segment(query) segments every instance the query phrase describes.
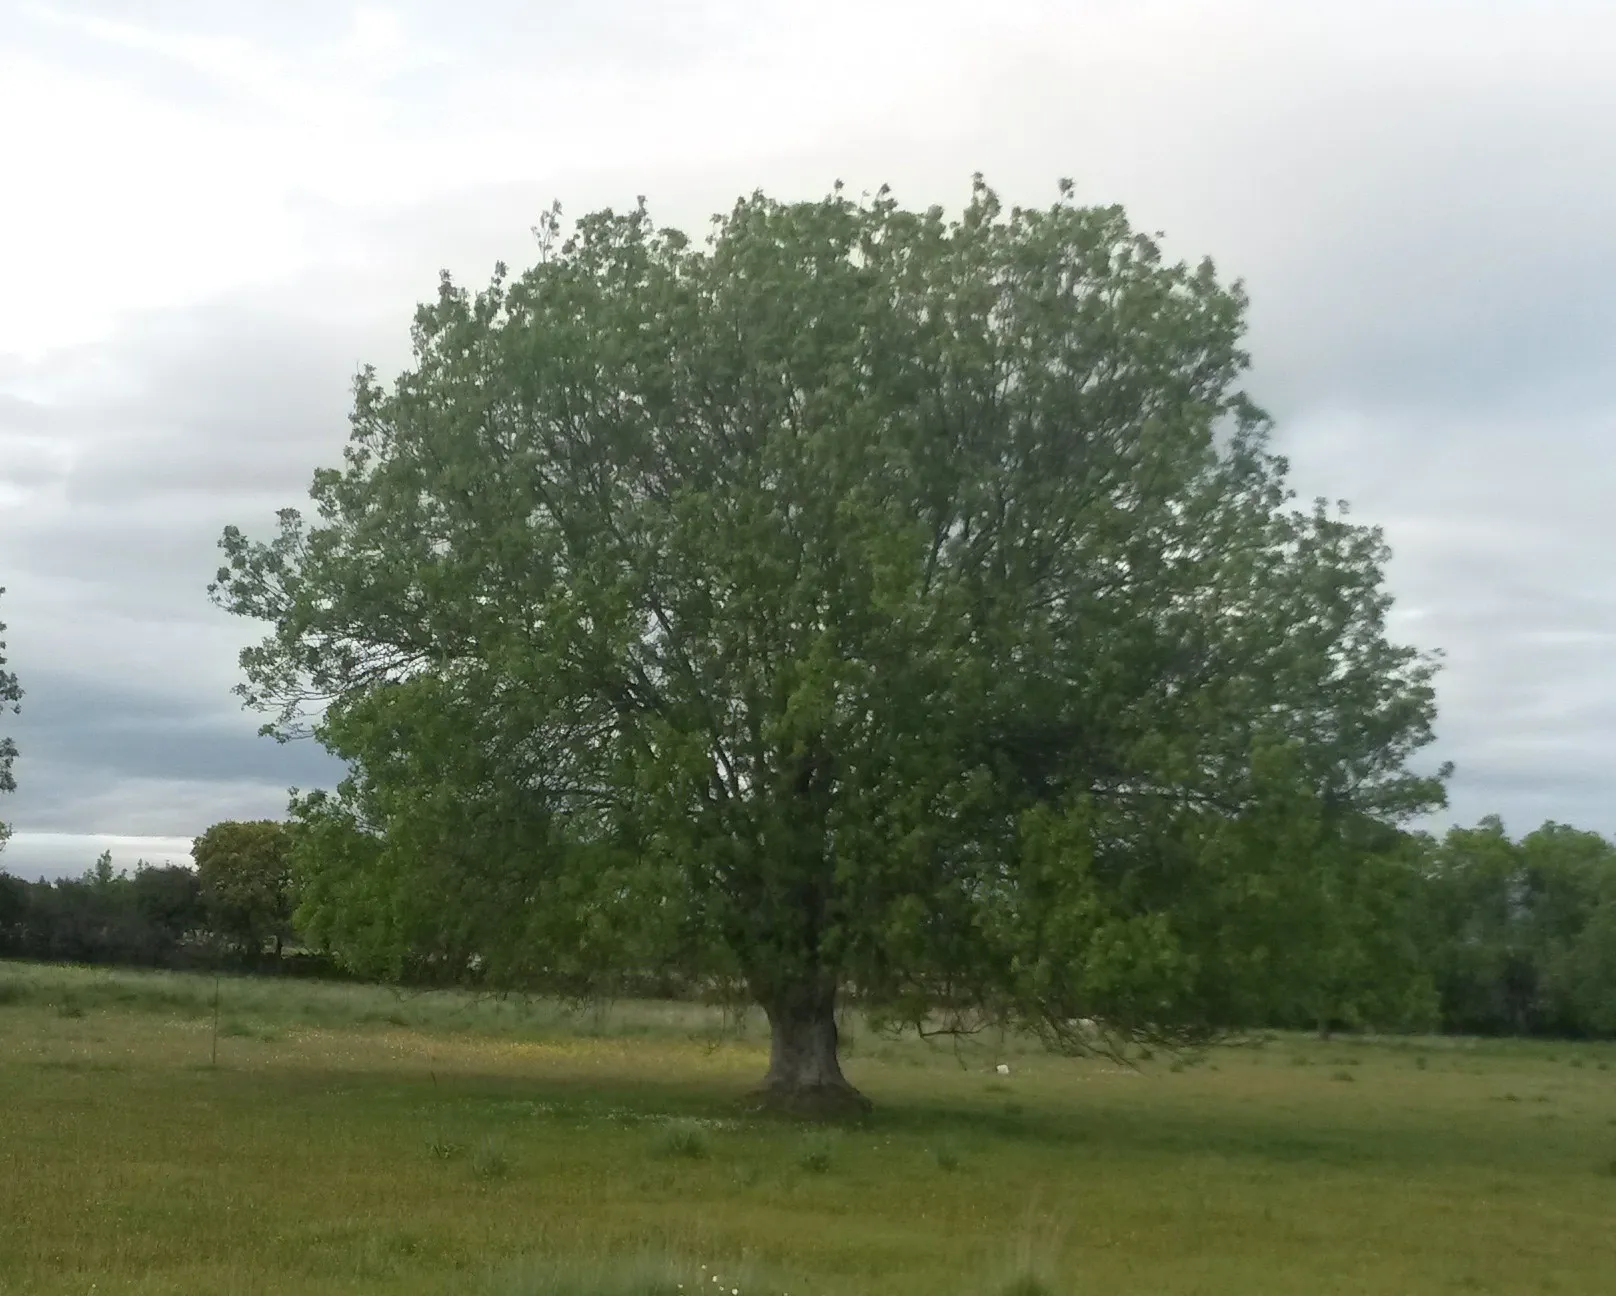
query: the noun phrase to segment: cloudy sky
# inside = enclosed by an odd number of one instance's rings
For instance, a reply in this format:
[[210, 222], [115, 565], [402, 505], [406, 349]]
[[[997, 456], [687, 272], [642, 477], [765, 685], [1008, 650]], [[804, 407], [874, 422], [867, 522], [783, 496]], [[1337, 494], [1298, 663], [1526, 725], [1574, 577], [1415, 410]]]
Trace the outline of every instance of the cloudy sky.
[[0, 726], [22, 746], [5, 868], [25, 876], [80, 871], [107, 847], [117, 863], [185, 857], [189, 838], [219, 818], [280, 815], [290, 786], [330, 785], [336, 771], [315, 747], [264, 740], [230, 693], [246, 628], [212, 608], [204, 595], [225, 523], [265, 532], [277, 507], [302, 502], [312, 469], [338, 460], [353, 370], [402, 362], [411, 308], [445, 268], [476, 283], [497, 259], [532, 260], [531, 225], [554, 198], [572, 215], [646, 194], [659, 221], [695, 230], [744, 190], [816, 198], [840, 178], [857, 192], [889, 181], [907, 204], [960, 206], [978, 169], [1010, 200], [1044, 203], [1068, 174], [1084, 200], [1122, 203], [1179, 256], [1211, 255], [1252, 293], [1253, 392], [1275, 414], [1300, 494], [1344, 497], [1389, 535], [1401, 638], [1446, 652], [1439, 757], [1457, 762], [1448, 822], [1499, 812], [1516, 832], [1551, 818], [1616, 834], [1616, 511], [1616, 7], [1607, 0], [998, 0], [690, 0], [493, 0], [346, 6], [338, 0], [0, 3], [0, 613], [26, 709]]

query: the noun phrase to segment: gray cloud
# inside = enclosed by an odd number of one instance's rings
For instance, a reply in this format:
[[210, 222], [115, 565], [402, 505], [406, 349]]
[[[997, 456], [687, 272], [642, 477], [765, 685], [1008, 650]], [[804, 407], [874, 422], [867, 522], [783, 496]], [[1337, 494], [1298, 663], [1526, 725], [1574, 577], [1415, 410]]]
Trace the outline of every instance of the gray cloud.
[[[0, 608], [26, 689], [18, 794], [3, 809], [19, 831], [4, 863], [42, 860], [76, 832], [190, 837], [218, 817], [280, 813], [287, 785], [330, 784], [335, 769], [316, 752], [261, 741], [229, 695], [236, 651], [253, 635], [205, 602], [223, 524], [267, 531], [275, 507], [302, 504], [313, 467], [338, 461], [354, 369], [403, 361], [410, 311], [443, 266], [477, 284], [497, 259], [530, 260], [529, 226], [555, 196], [574, 214], [648, 194], [658, 220], [692, 229], [757, 185], [788, 198], [891, 182], [906, 203], [959, 205], [977, 168], [1013, 202], [1048, 202], [1058, 175], [1074, 174], [1083, 200], [1124, 203], [1143, 229], [1165, 228], [1170, 255], [1211, 254], [1252, 292], [1253, 393], [1275, 413], [1299, 494], [1346, 498], [1392, 542], [1397, 631], [1422, 647], [1446, 649], [1438, 757], [1457, 761], [1451, 819], [1499, 811], [1518, 829], [1550, 817], [1616, 833], [1616, 587], [1606, 493], [1616, 474], [1616, 181], [1616, 90], [1603, 55], [1616, 41], [1616, 14], [1606, 5], [1173, 3], [1011, 4], [995, 19], [962, 4], [913, 5], [583, 5], [399, 6], [367, 28], [327, 4], [243, 11], [194, 0], [143, 7], [137, 27], [123, 5], [74, 6], [66, 23], [0, 13], [0, 35], [46, 64], [108, 79], [173, 126], [201, 132], [156, 171], [182, 180], [217, 161], [253, 231], [173, 262], [193, 289], [111, 314], [105, 327], [30, 355], [0, 353]], [[210, 152], [238, 138], [251, 167]], [[282, 239], [256, 274], [262, 230]], [[212, 271], [221, 247], [241, 262]], [[42, 177], [28, 202], [51, 201]]]
[[[47, 672], [33, 678], [33, 695], [42, 700], [12, 727], [20, 744], [26, 745], [32, 776], [17, 805], [41, 831], [69, 831], [89, 783], [112, 781], [139, 770], [143, 777], [185, 784], [211, 782], [273, 785], [280, 794], [291, 783], [329, 782], [337, 767], [314, 743], [281, 743], [255, 736], [256, 725], [226, 698], [211, 707], [178, 708], [171, 696], [141, 691], [138, 684], [120, 686]], [[99, 827], [111, 832], [126, 825], [108, 823]]]

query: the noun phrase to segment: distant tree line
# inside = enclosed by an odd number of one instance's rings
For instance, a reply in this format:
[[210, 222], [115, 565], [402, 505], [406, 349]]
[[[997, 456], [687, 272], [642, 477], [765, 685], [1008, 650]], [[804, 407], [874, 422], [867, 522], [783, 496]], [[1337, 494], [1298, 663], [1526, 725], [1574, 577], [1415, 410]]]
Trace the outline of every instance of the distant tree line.
[[0, 957], [179, 969], [224, 967], [256, 971], [295, 970], [339, 974], [335, 961], [298, 948], [291, 920], [295, 903], [289, 863], [288, 827], [275, 821], [225, 822], [210, 827], [192, 846], [196, 866], [136, 864], [133, 872], [116, 870], [109, 851], [80, 877], [31, 882], [0, 871]]
[[[1463, 1034], [1616, 1038], [1616, 844], [1599, 834], [1553, 823], [1513, 841], [1497, 817], [1470, 828], [1454, 828], [1442, 837], [1404, 833], [1363, 877], [1356, 894], [1341, 894], [1337, 943], [1328, 962], [1334, 974], [1292, 999], [1293, 1006], [1253, 1025], [1329, 1030], [1430, 1029]], [[0, 957], [171, 968], [230, 968], [343, 975], [343, 962], [329, 950], [309, 949], [297, 929], [292, 827], [278, 822], [223, 822], [195, 840], [196, 867], [137, 865], [132, 872], [116, 872], [107, 853], [79, 878], [31, 882], [0, 872]], [[422, 949], [396, 971], [401, 981], [440, 983], [478, 978], [477, 959], [461, 967]], [[675, 980], [625, 976], [624, 984], [639, 992], [680, 993]]]
[[1462, 1033], [1616, 1036], [1616, 845], [1598, 834], [1550, 822], [1519, 841], [1510, 841], [1499, 819], [1490, 816], [1474, 829], [1453, 829], [1439, 842], [1427, 842], [1419, 924], [1421, 939], [1429, 943], [1428, 966], [1440, 1006], [1443, 1029]]
[[1436, 1029], [1455, 1034], [1616, 1037], [1616, 844], [1597, 833], [1550, 822], [1518, 840], [1511, 840], [1498, 817], [1489, 816], [1472, 828], [1454, 827], [1442, 837], [1408, 833], [1362, 894], [1342, 901], [1355, 910], [1340, 927], [1338, 986], [1328, 987], [1312, 1022], [1301, 1012], [1269, 1024], [1320, 1028]]

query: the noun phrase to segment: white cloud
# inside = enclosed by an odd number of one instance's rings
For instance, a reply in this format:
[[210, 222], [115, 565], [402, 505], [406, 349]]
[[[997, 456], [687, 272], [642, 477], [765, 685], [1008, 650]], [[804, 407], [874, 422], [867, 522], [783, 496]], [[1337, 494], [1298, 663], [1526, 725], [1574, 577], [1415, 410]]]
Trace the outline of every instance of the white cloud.
[[173, 864], [191, 866], [191, 838], [153, 837], [136, 835], [40, 833], [19, 832], [12, 837], [0, 859], [14, 876], [30, 878], [76, 877], [90, 869], [102, 852], [111, 851], [115, 869], [132, 870], [139, 861], [156, 866]]
[[1251, 287], [1255, 394], [1275, 410], [1300, 492], [1352, 499], [1358, 519], [1386, 525], [1401, 632], [1446, 652], [1441, 755], [1458, 761], [1454, 813], [1560, 818], [1616, 831], [1616, 700], [1607, 679], [1616, 581], [1608, 566], [1607, 482], [1616, 479], [1616, 219], [1615, 8], [1592, 0], [1519, 4], [1426, 0], [1326, 6], [1267, 0], [1022, 0], [990, 9], [956, 0], [652, 3], [285, 5], [256, 9], [166, 0], [140, 9], [87, 4], [0, 10], [0, 147], [12, 200], [0, 206], [0, 575], [13, 662], [30, 691], [21, 736], [37, 750], [55, 724], [81, 735], [38, 770], [24, 757], [8, 819], [62, 827], [69, 779], [92, 779], [77, 824], [87, 831], [198, 832], [227, 809], [274, 814], [284, 799], [272, 759], [253, 755], [216, 782], [194, 777], [170, 749], [89, 775], [95, 727], [31, 681], [79, 680], [162, 698], [177, 725], [229, 719], [230, 742], [255, 742], [227, 692], [243, 630], [212, 614], [201, 594], [224, 522], [261, 527], [340, 451], [349, 375], [361, 361], [398, 362], [413, 301], [430, 292], [439, 265], [479, 281], [494, 260], [530, 257], [529, 225], [554, 196], [573, 214], [647, 194], [659, 220], [699, 230], [709, 213], [756, 186], [791, 197], [892, 182], [906, 203], [960, 203], [977, 168], [1015, 201], [1048, 201], [1057, 176], [1074, 175], [1083, 200], [1122, 202], [1177, 255], [1209, 253]]

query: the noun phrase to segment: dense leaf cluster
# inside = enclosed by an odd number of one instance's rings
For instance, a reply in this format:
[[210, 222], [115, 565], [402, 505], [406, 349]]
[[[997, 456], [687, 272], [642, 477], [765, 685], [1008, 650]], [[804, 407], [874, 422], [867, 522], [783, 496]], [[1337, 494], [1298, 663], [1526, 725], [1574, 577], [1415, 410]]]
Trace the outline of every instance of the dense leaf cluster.
[[1074, 1020], [1100, 1017], [1135, 1038], [1185, 1038], [1310, 997], [1333, 975], [1337, 903], [1397, 850], [1387, 826], [1442, 802], [1442, 782], [1407, 763], [1431, 739], [1433, 663], [1385, 637], [1384, 541], [1326, 506], [1292, 509], [1264, 417], [1240, 389], [1244, 296], [1202, 265], [1172, 264], [1114, 208], [1005, 209], [980, 182], [962, 218], [903, 210], [894, 200], [740, 201], [701, 248], [636, 211], [590, 215], [565, 242], [551, 219], [538, 266], [472, 295], [448, 281], [416, 318], [414, 364], [391, 386], [362, 375], [344, 467], [315, 474], [313, 524], [290, 509], [267, 544], [228, 529], [216, 597], [273, 632], [244, 656], [246, 694], [290, 734], [306, 722], [353, 770], [336, 795], [305, 799], [304, 920], [361, 968], [388, 973], [424, 949], [516, 982], [574, 987], [654, 962], [732, 984], [780, 1018], [825, 1018], [842, 992], [914, 1022], [1015, 1021], [1070, 1044]]
[[[1552, 822], [1516, 841], [1493, 818], [1472, 828], [1454, 828], [1443, 837], [1403, 835], [1397, 852], [1381, 857], [1381, 869], [1358, 873], [1358, 893], [1336, 898], [1340, 907], [1328, 977], [1319, 978], [1310, 996], [1279, 1000], [1260, 1016], [1226, 1022], [1231, 1028], [1273, 1026], [1313, 1029], [1432, 1029], [1459, 1034], [1616, 1038], [1616, 842]], [[195, 869], [138, 865], [133, 874], [116, 873], [106, 855], [81, 878], [29, 883], [0, 872], [0, 957], [177, 968], [216, 967], [291, 968], [338, 976], [348, 971], [342, 961], [308, 947], [306, 932], [293, 935], [297, 956], [276, 960], [272, 939], [244, 945], [238, 915], [212, 901]], [[416, 984], [485, 984], [479, 960], [449, 963], [423, 947], [402, 959], [401, 978]], [[619, 968], [617, 988], [632, 994], [671, 996], [702, 992], [661, 968]]]
[[1497, 819], [1490, 817], [1473, 829], [1454, 829], [1441, 840], [1424, 842], [1422, 937], [1445, 1028], [1459, 1033], [1616, 1036], [1616, 845], [1598, 834], [1551, 822], [1513, 842]]

